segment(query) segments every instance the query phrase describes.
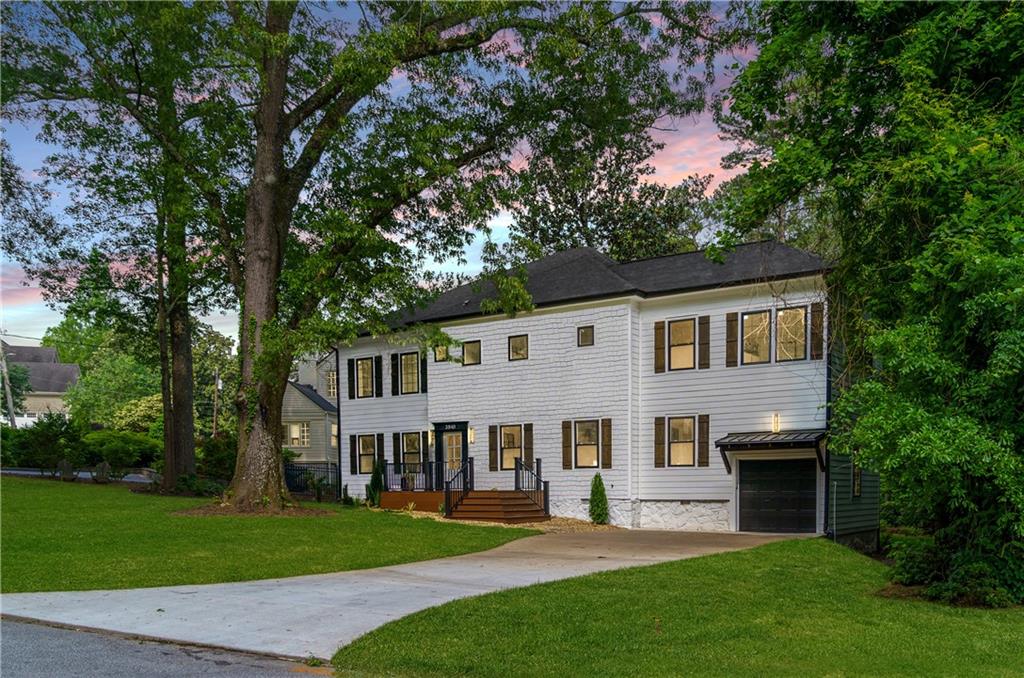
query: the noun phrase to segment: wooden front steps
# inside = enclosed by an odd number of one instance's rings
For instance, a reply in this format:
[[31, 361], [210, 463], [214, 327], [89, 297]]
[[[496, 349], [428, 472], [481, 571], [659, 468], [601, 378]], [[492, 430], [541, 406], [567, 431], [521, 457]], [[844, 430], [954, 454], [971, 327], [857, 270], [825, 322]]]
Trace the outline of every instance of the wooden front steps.
[[476, 520], [493, 522], [514, 523], [541, 522], [549, 519], [542, 508], [536, 505], [524, 492], [512, 490], [508, 491], [492, 490], [487, 491], [472, 490], [453, 511], [451, 518], [461, 520]]

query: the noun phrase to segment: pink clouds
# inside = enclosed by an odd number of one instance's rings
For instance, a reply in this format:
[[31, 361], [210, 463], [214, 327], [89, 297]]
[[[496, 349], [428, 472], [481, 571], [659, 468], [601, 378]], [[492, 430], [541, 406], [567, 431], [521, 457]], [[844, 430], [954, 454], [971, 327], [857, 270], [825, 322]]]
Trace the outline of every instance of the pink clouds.
[[676, 184], [691, 174], [712, 174], [714, 178], [708, 190], [712, 190], [724, 181], [739, 173], [739, 169], [726, 170], [721, 167], [721, 159], [735, 148], [733, 144], [720, 138], [720, 134], [711, 112], [706, 112], [697, 116], [677, 121], [674, 129], [667, 131], [656, 131], [653, 137], [664, 144], [664, 148], [652, 157], [652, 164], [655, 168], [654, 179], [669, 184]]
[[43, 303], [41, 287], [26, 276], [25, 272], [21, 267], [9, 262], [1, 262], [0, 267], [0, 303], [8, 310], [14, 307], [21, 307], [39, 304]]

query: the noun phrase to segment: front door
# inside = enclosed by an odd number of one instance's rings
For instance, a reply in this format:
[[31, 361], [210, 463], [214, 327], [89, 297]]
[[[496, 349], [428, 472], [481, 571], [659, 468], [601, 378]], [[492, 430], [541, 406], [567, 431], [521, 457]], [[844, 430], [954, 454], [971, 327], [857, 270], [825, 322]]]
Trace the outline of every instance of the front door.
[[435, 437], [435, 457], [439, 487], [443, 487], [443, 480], [448, 479], [468, 461], [467, 436], [468, 426], [467, 422], [434, 423]]
[[462, 466], [464, 459], [464, 454], [463, 435], [461, 431], [453, 431], [443, 433], [443, 458], [446, 469], [451, 470], [457, 470]]

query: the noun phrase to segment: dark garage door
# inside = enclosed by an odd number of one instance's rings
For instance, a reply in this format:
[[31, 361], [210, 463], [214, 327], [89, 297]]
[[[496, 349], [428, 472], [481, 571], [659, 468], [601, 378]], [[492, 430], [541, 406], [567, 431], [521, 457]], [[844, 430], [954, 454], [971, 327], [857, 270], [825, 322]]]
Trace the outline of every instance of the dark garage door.
[[742, 460], [739, 465], [740, 514], [739, 519], [739, 529], [743, 531], [782, 532], [814, 532], [816, 519], [816, 493], [817, 477], [816, 462], [813, 458], [793, 460]]

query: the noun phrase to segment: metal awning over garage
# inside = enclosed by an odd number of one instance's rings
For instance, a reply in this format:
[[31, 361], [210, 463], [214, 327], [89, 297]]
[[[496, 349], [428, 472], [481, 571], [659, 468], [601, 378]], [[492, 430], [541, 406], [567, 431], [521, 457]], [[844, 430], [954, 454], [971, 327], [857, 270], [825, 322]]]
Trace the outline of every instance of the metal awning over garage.
[[754, 432], [730, 433], [716, 441], [716, 446], [719, 450], [728, 473], [732, 472], [731, 464], [726, 453], [751, 450], [784, 450], [813, 448], [816, 452], [820, 469], [824, 470], [824, 460], [821, 444], [828, 432], [824, 429], [807, 429], [800, 430], [773, 432]]

